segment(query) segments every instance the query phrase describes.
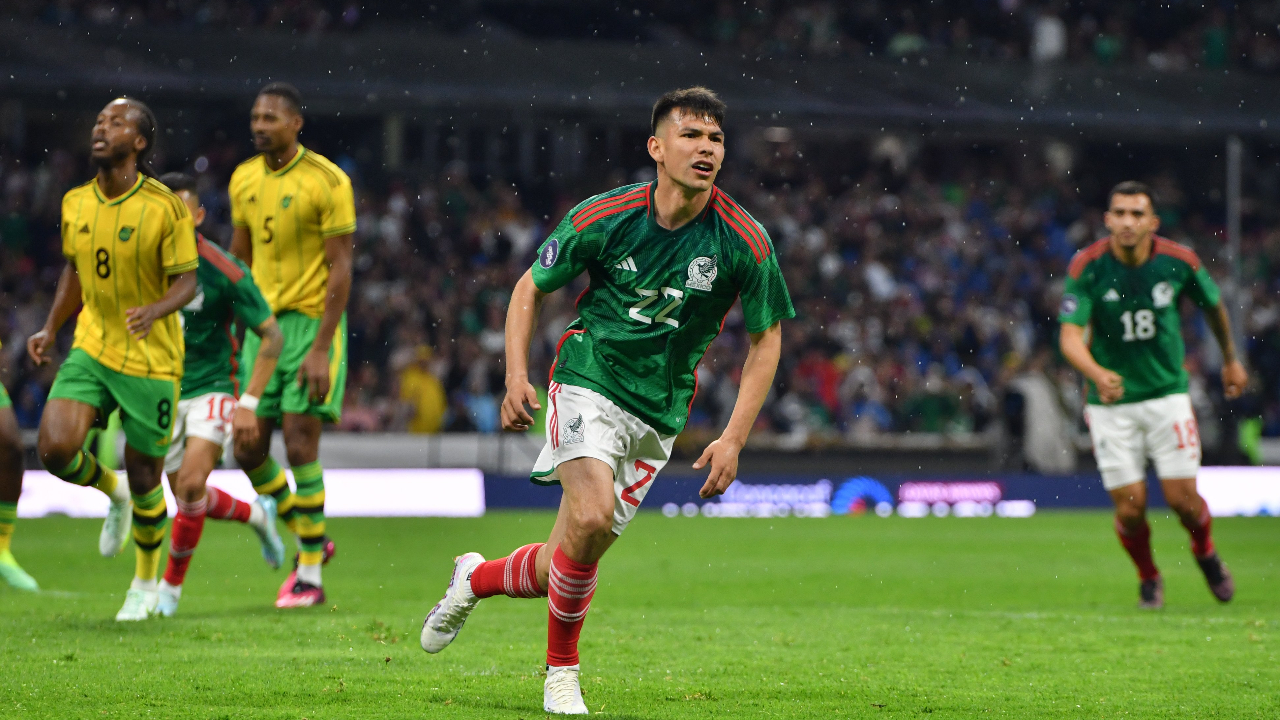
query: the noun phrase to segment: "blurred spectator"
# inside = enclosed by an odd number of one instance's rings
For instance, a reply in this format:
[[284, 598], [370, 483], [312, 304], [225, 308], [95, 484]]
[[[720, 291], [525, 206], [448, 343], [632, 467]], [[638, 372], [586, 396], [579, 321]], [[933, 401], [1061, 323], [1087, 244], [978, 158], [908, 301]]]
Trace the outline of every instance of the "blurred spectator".
[[[1056, 311], [1063, 273], [1074, 251], [1104, 234], [1097, 189], [1083, 197], [1080, 187], [1107, 159], [1046, 142], [1042, 157], [1030, 158], [1031, 144], [991, 145], [970, 151], [888, 133], [834, 147], [829, 139], [807, 141], [783, 127], [743, 135], [741, 154], [728, 163], [720, 185], [753, 213], [770, 233], [797, 309], [797, 318], [785, 324], [783, 360], [757, 426], [794, 447], [905, 432], [984, 433], [1004, 422], [1030, 438], [1041, 431], [1026, 424], [1050, 398], [1061, 407], [1060, 440], [1080, 431], [1079, 376], [1056, 361]], [[498, 405], [504, 391], [505, 308], [513, 285], [532, 263], [538, 244], [574, 203], [623, 181], [603, 173], [572, 187], [552, 187], [537, 201], [509, 182], [477, 182], [464, 163], [451, 162], [442, 173], [380, 177], [373, 166], [353, 161], [359, 215], [349, 316], [349, 383], [341, 428], [362, 431], [498, 431]], [[0, 335], [0, 369], [25, 425], [34, 426], [52, 377], [49, 367], [35, 368], [25, 356], [25, 338], [42, 325], [61, 266], [58, 208], [62, 191], [83, 180], [83, 166], [67, 153], [53, 152], [28, 165], [0, 147]], [[1280, 436], [1280, 230], [1280, 177], [1272, 159], [1259, 163], [1257, 193], [1247, 207], [1242, 257], [1249, 311], [1241, 320], [1264, 434]], [[1214, 274], [1222, 270], [1220, 220], [1199, 176], [1193, 171], [1151, 173], [1166, 236], [1195, 248]], [[749, 343], [740, 310], [734, 309], [697, 370], [699, 391], [691, 407], [689, 428], [711, 433], [728, 422]], [[204, 203], [214, 210], [202, 229], [211, 239], [229, 239], [224, 183], [245, 149], [214, 138], [193, 155]], [[1195, 397], [1209, 446], [1211, 415], [1223, 411], [1216, 345], [1197, 314], [1188, 312], [1186, 326]], [[542, 386], [585, 279], [547, 297], [531, 350], [530, 375]], [[1222, 443], [1236, 442], [1235, 423], [1217, 433]], [[69, 329], [59, 337], [62, 353], [70, 343]]]
[[[1151, 3], [1140, 0], [1117, 0], [1108, 3], [1004, 0], [979, 4], [954, 0], [898, 0], [894, 3], [817, 0], [703, 0], [683, 3], [649, 3], [634, 27], [613, 16], [615, 36], [640, 39], [662, 38], [678, 31], [710, 45], [760, 57], [934, 56], [946, 53], [1001, 62], [1027, 60], [1039, 63], [1063, 60], [1111, 65], [1131, 63], [1178, 73], [1197, 65], [1206, 68], [1242, 67], [1262, 72], [1280, 72], [1280, 47], [1277, 42], [1277, 9], [1275, 3]], [[110, 0], [18, 0], [5, 5], [11, 15], [56, 25], [131, 28], [143, 26], [192, 28], [198, 30], [260, 28], [285, 33], [382, 32], [407, 26], [448, 32], [477, 27], [501, 27], [507, 32], [544, 36], [548, 26], [534, 20], [545, 6], [537, 0], [449, 3], [360, 3], [347, 0], [183, 0], [179, 2], [118, 2]], [[598, 24], [566, 23], [560, 31], [568, 38], [591, 39], [602, 30]]]
[[1061, 18], [1048, 7], [1044, 7], [1035, 11], [1032, 29], [1031, 58], [1035, 63], [1045, 63], [1054, 62], [1064, 59], [1067, 53], [1068, 33], [1066, 25]]
[[431, 364], [433, 353], [430, 347], [422, 345], [415, 348], [413, 362], [407, 365], [400, 373], [400, 400], [411, 406], [412, 412], [408, 420], [406, 429], [413, 433], [439, 433], [444, 425], [445, 415], [448, 408], [444, 387], [433, 371]]

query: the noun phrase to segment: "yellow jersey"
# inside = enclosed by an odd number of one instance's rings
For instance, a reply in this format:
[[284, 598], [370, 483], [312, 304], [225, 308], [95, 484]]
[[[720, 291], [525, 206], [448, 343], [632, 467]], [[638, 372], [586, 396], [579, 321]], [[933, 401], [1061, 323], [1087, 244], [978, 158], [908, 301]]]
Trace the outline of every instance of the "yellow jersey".
[[141, 175], [134, 186], [124, 194], [108, 201], [94, 179], [65, 193], [62, 203], [62, 252], [75, 267], [81, 285], [83, 306], [77, 317], [73, 348], [80, 348], [109, 369], [134, 377], [180, 380], [183, 370], [184, 346], [179, 311], [156, 320], [146, 338], [139, 340], [126, 329], [126, 310], [158, 301], [170, 287], [170, 276], [197, 269], [198, 257], [193, 221], [185, 203], [157, 180]]
[[344, 171], [325, 158], [299, 145], [294, 158], [278, 171], [271, 170], [261, 154], [239, 164], [231, 177], [229, 191], [233, 226], [250, 229], [252, 256], [251, 268], [254, 280], [275, 313], [295, 310], [312, 317], [321, 317], [325, 307], [329, 269], [325, 253], [325, 241], [330, 238], [353, 233], [357, 226], [352, 185]]

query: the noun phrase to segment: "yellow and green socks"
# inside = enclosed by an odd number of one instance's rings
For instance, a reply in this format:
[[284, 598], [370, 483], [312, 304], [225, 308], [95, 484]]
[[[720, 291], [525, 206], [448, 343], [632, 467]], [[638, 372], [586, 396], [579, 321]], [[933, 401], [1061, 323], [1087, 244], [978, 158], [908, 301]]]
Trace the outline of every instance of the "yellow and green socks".
[[314, 566], [316, 570], [313, 576], [308, 570], [308, 577], [314, 577], [318, 582], [318, 568], [322, 562], [326, 528], [324, 509], [325, 494], [322, 467], [319, 461], [293, 467], [293, 471], [296, 488], [296, 497], [294, 504], [296, 523], [295, 531], [299, 538], [299, 566]]
[[269, 457], [261, 466], [245, 471], [258, 495], [271, 495], [277, 501], [277, 515], [291, 531], [296, 533], [295, 496], [288, 484], [285, 472], [273, 458]]
[[136, 547], [136, 579], [144, 582], [149, 581], [154, 582], [157, 574], [163, 542], [168, 522], [167, 509], [162, 486], [158, 486], [152, 490], [143, 494], [133, 494], [132, 532]]
[[10, 552], [12, 536], [14, 532], [14, 526], [17, 515], [17, 502], [6, 502], [0, 501], [0, 557]]
[[123, 502], [123, 497], [117, 498], [118, 478], [114, 471], [104, 468], [93, 455], [81, 449], [67, 466], [59, 470], [52, 470], [52, 474], [67, 482], [82, 486], [90, 486], [96, 488], [113, 499]]

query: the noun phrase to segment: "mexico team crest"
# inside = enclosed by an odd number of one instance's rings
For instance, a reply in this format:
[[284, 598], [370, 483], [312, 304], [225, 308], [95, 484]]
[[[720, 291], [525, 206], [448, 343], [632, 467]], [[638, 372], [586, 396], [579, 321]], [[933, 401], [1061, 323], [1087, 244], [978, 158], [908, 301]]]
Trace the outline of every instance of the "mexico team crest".
[[567, 422], [564, 426], [563, 431], [564, 439], [562, 444], [580, 443], [585, 441], [585, 424], [582, 416], [580, 413], [577, 417]]
[[686, 284], [686, 288], [708, 291], [712, 291], [712, 285], [717, 276], [718, 264], [716, 257], [698, 257], [689, 264]]
[[1152, 297], [1153, 303], [1156, 308], [1161, 308], [1166, 307], [1172, 304], [1174, 299], [1175, 293], [1171, 284], [1166, 281], [1161, 281], [1152, 288]]

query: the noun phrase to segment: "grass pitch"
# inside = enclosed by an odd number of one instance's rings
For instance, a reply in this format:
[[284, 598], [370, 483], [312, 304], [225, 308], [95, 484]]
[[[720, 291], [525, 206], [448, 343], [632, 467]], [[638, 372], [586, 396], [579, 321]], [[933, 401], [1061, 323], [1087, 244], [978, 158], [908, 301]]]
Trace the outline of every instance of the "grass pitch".
[[[1167, 609], [1153, 614], [1136, 610], [1136, 578], [1103, 512], [1043, 513], [1029, 520], [853, 518], [748, 520], [668, 518], [644, 512], [605, 559], [582, 641], [584, 695], [593, 713], [615, 718], [1050, 717], [1280, 717], [1280, 521], [1266, 518], [1216, 520], [1215, 539], [1237, 578], [1238, 598], [1226, 607], [1212, 600], [1186, 548], [1186, 535], [1175, 519], [1153, 515], [1156, 556], [1166, 577]], [[543, 512], [494, 512], [482, 519], [331, 519], [339, 553], [324, 575], [330, 603], [321, 609], [278, 611], [270, 606], [285, 573], [266, 570], [251, 532], [211, 521], [191, 569], [179, 618], [121, 625], [112, 621], [132, 572], [132, 550], [110, 561], [96, 555], [97, 522], [62, 518], [19, 522], [14, 550], [46, 590], [35, 596], [0, 587], [0, 716], [31, 718], [540, 718], [546, 602], [499, 598], [483, 601], [455, 643], [438, 657], [425, 655], [416, 643], [423, 615], [443, 592], [454, 554], [474, 549], [493, 557], [545, 536], [553, 516]]]

